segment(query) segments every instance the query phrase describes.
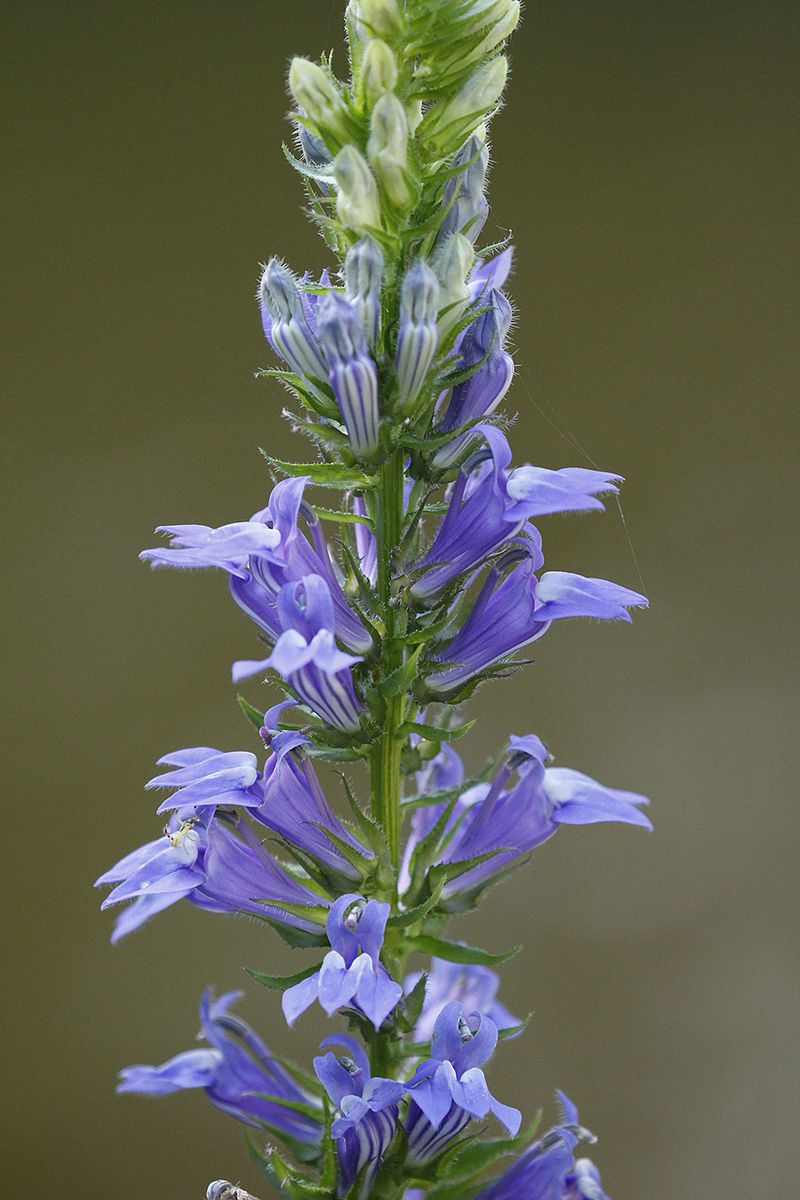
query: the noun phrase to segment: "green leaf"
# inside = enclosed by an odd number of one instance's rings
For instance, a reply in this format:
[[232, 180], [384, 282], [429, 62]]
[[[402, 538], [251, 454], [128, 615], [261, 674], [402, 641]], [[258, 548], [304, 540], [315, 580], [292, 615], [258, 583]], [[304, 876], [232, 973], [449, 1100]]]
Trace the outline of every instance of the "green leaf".
[[428, 976], [428, 972], [423, 972], [412, 990], [405, 998], [405, 1016], [411, 1028], [415, 1027], [421, 1014], [424, 1003]]
[[406, 736], [411, 733], [415, 733], [429, 741], [439, 742], [455, 740], [463, 736], [477, 723], [473, 720], [460, 725], [447, 728], [441, 728], [417, 722], [409, 721], [403, 723], [398, 730], [399, 734]]
[[324, 927], [327, 919], [328, 911], [324, 905], [312, 905], [258, 898], [258, 902], [280, 910], [294, 916], [320, 926]]
[[284, 991], [308, 978], [319, 970], [319, 964], [315, 964], [294, 975], [283, 977], [267, 975], [245, 966], [245, 970], [255, 982], [271, 990]]
[[468, 859], [447, 863], [441, 863], [431, 869], [430, 880], [433, 885], [441, 876], [445, 883], [457, 878], [476, 867], [500, 854], [508, 851], [508, 847], [500, 847], [472, 857]]
[[366, 525], [369, 529], [374, 529], [374, 524], [370, 518], [365, 516], [349, 512], [328, 509], [314, 505], [314, 510], [320, 519], [332, 522], [348, 524], [361, 524]]
[[405, 912], [390, 916], [387, 922], [387, 928], [398, 929], [407, 928], [417, 923], [430, 913], [436, 906], [440, 900], [444, 882], [440, 881], [434, 889], [430, 897], [420, 904]]
[[529, 1013], [525, 1020], [515, 1025], [498, 1030], [498, 1038], [501, 1040], [507, 1040], [514, 1037], [526, 1029], [532, 1018], [533, 1014]]
[[[403, 664], [380, 681], [377, 686], [380, 694], [388, 698], [409, 690], [411, 685], [419, 674], [418, 661], [423, 649], [421, 644], [409, 655]], [[401, 726], [399, 733], [403, 733], [405, 726]]]
[[353, 762], [362, 760], [367, 755], [363, 752], [352, 749], [330, 747], [319, 745], [306, 748], [306, 753], [309, 757], [336, 763]]
[[520, 950], [522, 946], [517, 946], [504, 953], [496, 954], [474, 947], [425, 934], [421, 934], [409, 940], [409, 948], [458, 964], [481, 965], [490, 966], [500, 964], [514, 957]]
[[318, 828], [339, 852], [346, 861], [357, 870], [363, 879], [372, 869], [375, 862], [366, 858], [356, 850], [347, 842], [335, 834], [321, 822], [310, 822], [314, 827]]
[[465, 1192], [478, 1184], [481, 1176], [500, 1159], [512, 1154], [518, 1154], [533, 1140], [541, 1120], [540, 1112], [531, 1124], [515, 1138], [502, 1138], [480, 1141], [473, 1137], [465, 1137], [457, 1145], [449, 1147], [436, 1164], [436, 1178], [441, 1181], [426, 1193], [427, 1200], [461, 1200]]
[[319, 181], [333, 183], [333, 175], [330, 167], [316, 167], [307, 163], [295, 156], [288, 146], [284, 143], [282, 147], [284, 155], [293, 168], [306, 177]]
[[275, 458], [262, 450], [262, 455], [273, 469], [291, 477], [307, 476], [312, 483], [318, 486], [347, 489], [352, 488], [365, 489], [375, 485], [371, 477], [355, 468], [333, 463], [293, 463]]
[[242, 915], [252, 917], [272, 927], [288, 946], [295, 948], [320, 948], [328, 945], [327, 937], [321, 932], [317, 934], [283, 923], [273, 918], [256, 914], [242, 910]]
[[236, 698], [240, 708], [245, 716], [256, 729], [260, 731], [264, 723], [264, 715], [262, 710], [253, 705], [244, 697], [238, 693]]

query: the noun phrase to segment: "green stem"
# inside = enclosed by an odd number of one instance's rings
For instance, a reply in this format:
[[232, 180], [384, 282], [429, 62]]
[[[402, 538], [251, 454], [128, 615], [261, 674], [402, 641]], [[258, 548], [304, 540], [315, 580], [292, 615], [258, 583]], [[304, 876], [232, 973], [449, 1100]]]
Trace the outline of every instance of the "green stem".
[[[403, 516], [403, 487], [404, 465], [402, 452], [394, 450], [382, 467], [378, 499], [376, 528], [378, 575], [378, 588], [385, 620], [385, 639], [380, 670], [386, 675], [397, 669], [403, 662], [403, 646], [399, 639], [405, 629], [405, 612], [393, 603], [393, 578], [395, 553], [400, 541]], [[372, 813], [385, 829], [390, 859], [395, 871], [400, 867], [400, 819], [402, 739], [398, 732], [404, 718], [405, 698], [400, 695], [387, 698], [383, 730], [373, 746], [370, 763], [371, 777]]]

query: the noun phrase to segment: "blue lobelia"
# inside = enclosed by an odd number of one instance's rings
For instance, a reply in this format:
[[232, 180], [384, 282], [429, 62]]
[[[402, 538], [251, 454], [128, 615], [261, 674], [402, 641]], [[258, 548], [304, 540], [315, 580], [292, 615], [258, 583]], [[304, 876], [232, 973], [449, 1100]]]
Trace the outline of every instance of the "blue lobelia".
[[[297, 273], [273, 255], [261, 270], [257, 296], [270, 365], [258, 373], [290, 393], [289, 422], [313, 450], [297, 463], [262, 452], [271, 484], [258, 479], [252, 517], [219, 525], [163, 524], [164, 543], [141, 553], [154, 566], [223, 571], [235, 605], [253, 624], [262, 649], [231, 668], [251, 741], [233, 750], [200, 744], [164, 755], [146, 789], [156, 791], [162, 832], [100, 876], [111, 889], [101, 907], [123, 904], [111, 938], [116, 941], [183, 899], [195, 909], [248, 919], [254, 939], [276, 932], [303, 963], [292, 975], [248, 968], [274, 1021], [279, 1001], [289, 1026], [315, 1006], [343, 1026], [323, 1042], [311, 1074], [277, 1056], [231, 1011], [232, 995], [202, 998], [202, 1044], [158, 1066], [133, 1066], [122, 1072], [120, 1091], [159, 1094], [197, 1088], [228, 1115], [250, 1126], [252, 1169], [290, 1200], [607, 1200], [598, 1170], [578, 1149], [592, 1140], [566, 1096], [562, 1120], [541, 1136], [491, 1089], [491, 1062], [527, 1025], [500, 1000], [497, 966], [507, 955], [467, 944], [450, 934], [450, 918], [471, 909], [563, 827], [610, 823], [650, 829], [645, 797], [553, 763], [540, 736], [495, 734], [492, 758], [463, 762], [452, 743], [470, 729], [463, 710], [473, 692], [524, 665], [520, 655], [561, 620], [629, 621], [647, 598], [623, 584], [550, 565], [551, 515], [601, 513], [623, 478], [590, 466], [546, 467], [516, 456], [509, 437], [515, 366], [510, 340], [512, 246], [487, 244], [491, 120], [502, 103], [508, 66], [504, 48], [520, 17], [519, 0], [349, 0], [346, 17], [349, 78], [336, 78], [329, 58], [292, 60], [288, 79], [296, 143], [285, 154], [304, 179], [310, 213], [335, 261], [319, 273]], [[207, 1192], [212, 1200], [239, 1190], [218, 1179]]]

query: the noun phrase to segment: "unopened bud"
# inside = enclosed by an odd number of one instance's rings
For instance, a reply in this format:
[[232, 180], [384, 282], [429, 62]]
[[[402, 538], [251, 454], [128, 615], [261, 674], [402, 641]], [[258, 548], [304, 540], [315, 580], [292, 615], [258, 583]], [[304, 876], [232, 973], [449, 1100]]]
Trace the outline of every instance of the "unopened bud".
[[335, 141], [342, 143], [347, 142], [352, 132], [352, 124], [346, 104], [336, 82], [326, 69], [304, 58], [296, 57], [291, 62], [289, 74], [289, 88], [298, 106], [322, 133], [332, 135]]
[[428, 137], [442, 142], [444, 150], [454, 141], [460, 141], [469, 128], [480, 123], [488, 112], [494, 108], [503, 93], [508, 71], [508, 62], [502, 54], [476, 69], [456, 95], [432, 109], [430, 115], [426, 120]]
[[405, 276], [401, 291], [401, 306], [396, 359], [398, 386], [398, 406], [401, 411], [410, 409], [419, 395], [432, 365], [438, 344], [439, 331], [437, 322], [440, 294], [439, 281], [429, 265], [421, 259], [416, 261]]
[[275, 349], [296, 373], [323, 380], [327, 371], [317, 340], [308, 323], [300, 293], [292, 273], [276, 259], [272, 259], [265, 268], [260, 287], [260, 299], [265, 315], [265, 330], [269, 316], [268, 334]]
[[353, 145], [347, 145], [339, 152], [333, 163], [333, 174], [339, 189], [337, 200], [337, 214], [342, 224], [355, 229], [379, 228], [380, 224], [380, 206], [376, 181], [374, 176], [360, 152]]
[[298, 138], [303, 155], [309, 165], [317, 167], [325, 167], [330, 165], [331, 155], [323, 140], [304, 125], [299, 125], [298, 130]]
[[380, 300], [383, 276], [384, 260], [380, 247], [369, 238], [363, 238], [348, 250], [344, 265], [345, 287], [346, 298], [352, 303], [360, 305], [368, 343], [371, 349], [375, 348], [379, 329], [380, 317]]
[[487, 32], [478, 45], [470, 54], [467, 61], [477, 61], [490, 53], [512, 34], [519, 23], [521, 11], [519, 0], [512, 0], [506, 11]]
[[434, 262], [434, 266], [440, 285], [440, 331], [444, 334], [462, 317], [470, 296], [467, 279], [474, 262], [474, 248], [468, 238], [458, 232], [448, 238], [440, 250]]
[[350, 0], [347, 11], [348, 19], [354, 22], [361, 35], [386, 36], [397, 32], [400, 25], [400, 15], [396, 0]]
[[488, 204], [484, 193], [489, 154], [485, 141], [474, 134], [460, 149], [454, 160], [453, 167], [463, 167], [460, 173], [449, 179], [444, 192], [445, 217], [437, 235], [436, 246], [442, 245], [447, 236], [456, 232], [463, 232], [474, 245], [488, 216]]
[[373, 39], [367, 43], [363, 53], [361, 68], [361, 76], [365, 97], [371, 105], [385, 92], [393, 92], [397, 84], [398, 74], [396, 58], [390, 47], [383, 40]]
[[368, 353], [365, 333], [357, 307], [341, 296], [331, 293], [322, 302], [319, 309], [319, 330], [330, 368], [328, 376], [354, 453], [360, 457], [370, 457], [378, 447], [379, 437], [378, 381], [375, 363]]
[[371, 129], [368, 145], [368, 157], [382, 181], [390, 199], [399, 206], [408, 205], [412, 195], [407, 178], [408, 127], [404, 108], [398, 98], [390, 93], [385, 93], [376, 104], [372, 114]]

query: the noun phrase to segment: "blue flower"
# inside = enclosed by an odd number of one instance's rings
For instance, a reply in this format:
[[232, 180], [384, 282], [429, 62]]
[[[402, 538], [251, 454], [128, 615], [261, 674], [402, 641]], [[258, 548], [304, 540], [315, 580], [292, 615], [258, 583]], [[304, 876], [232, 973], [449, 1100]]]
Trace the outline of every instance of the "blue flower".
[[475, 1200], [558, 1200], [609, 1200], [601, 1185], [599, 1172], [587, 1158], [575, 1160], [573, 1152], [580, 1139], [595, 1141], [594, 1136], [579, 1126], [577, 1107], [562, 1093], [558, 1093], [563, 1111], [563, 1121], [523, 1152], [511, 1166], [476, 1196]]
[[204, 858], [205, 878], [191, 897], [192, 902], [209, 910], [227, 913], [250, 913], [315, 933], [319, 928], [315, 923], [285, 912], [278, 906], [282, 902], [313, 907], [326, 903], [321, 897], [307, 888], [286, 871], [267, 850], [253, 828], [240, 817], [226, 815], [213, 821], [208, 828]]
[[336, 399], [354, 455], [363, 458], [370, 458], [377, 449], [379, 441], [379, 419], [377, 367], [370, 354], [361, 313], [356, 305], [339, 295], [330, 292], [319, 305], [319, 326], [320, 338], [329, 365], [328, 378]]
[[314, 1098], [299, 1088], [291, 1076], [271, 1054], [262, 1041], [246, 1023], [229, 1012], [230, 1005], [240, 997], [241, 992], [231, 992], [215, 1000], [207, 989], [200, 1004], [201, 1035], [209, 1044], [208, 1048], [199, 1048], [181, 1053], [160, 1066], [135, 1065], [120, 1072], [119, 1092], [164, 1095], [188, 1089], [202, 1088], [213, 1104], [224, 1112], [249, 1125], [270, 1128], [294, 1142], [312, 1147], [320, 1143], [322, 1128], [322, 1111], [318, 1120], [288, 1108], [279, 1101], [314, 1106]]
[[170, 765], [178, 769], [155, 776], [145, 785], [147, 789], [160, 788], [178, 789], [159, 806], [157, 813], [174, 810], [195, 810], [199, 807], [208, 808], [222, 806], [255, 807], [261, 803], [261, 793], [254, 785], [259, 778], [256, 756], [248, 752], [224, 752], [208, 747], [197, 747], [168, 753], [157, 761], [159, 765]]
[[143, 550], [139, 556], [142, 560], [150, 560], [154, 566], [162, 565], [189, 568], [217, 567], [235, 575], [246, 576], [246, 563], [251, 555], [259, 555], [275, 549], [280, 541], [280, 534], [254, 518], [249, 521], [232, 523], [216, 528], [204, 525], [191, 524], [158, 526], [156, 531], [171, 534], [171, 544], [168, 548], [159, 547]]
[[368, 1058], [360, 1044], [347, 1034], [324, 1039], [321, 1045], [337, 1044], [346, 1049], [348, 1054], [337, 1058], [331, 1051], [314, 1059], [314, 1070], [340, 1114], [332, 1122], [331, 1133], [337, 1144], [338, 1172], [338, 1196], [345, 1197], [358, 1179], [357, 1200], [367, 1200], [381, 1163], [395, 1135], [398, 1117], [398, 1104], [404, 1092], [404, 1085], [389, 1079], [371, 1076]]
[[309, 854], [320, 864], [352, 882], [361, 876], [328, 836], [329, 832], [349, 846], [366, 861], [375, 857], [337, 818], [328, 804], [310, 759], [306, 755], [292, 753], [309, 741], [298, 734], [279, 734], [271, 740], [275, 752], [265, 765], [260, 806], [252, 811], [253, 818], [278, 833], [290, 844]]
[[[514, 361], [504, 348], [511, 321], [511, 308], [505, 296], [499, 291], [490, 290], [481, 300], [482, 307], [487, 309], [479, 314], [465, 332], [459, 351], [460, 366], [474, 368], [469, 378], [454, 387], [440, 422], [439, 431], [451, 431], [482, 416], [490, 415], [498, 406], [508, 390], [514, 375]], [[433, 462], [440, 469], [445, 469], [456, 462], [464, 449], [474, 438], [471, 430], [457, 436], [434, 455]]]
[[441, 669], [426, 670], [425, 681], [430, 691], [447, 693], [461, 686], [476, 675], [544, 635], [553, 620], [576, 617], [631, 621], [627, 608], [647, 605], [647, 599], [638, 593], [606, 580], [589, 578], [565, 572], [546, 572], [537, 579], [536, 573], [543, 564], [540, 538], [534, 527], [528, 526], [527, 536], [516, 539], [516, 543], [487, 574], [485, 581], [460, 626], [449, 626], [443, 631], [442, 642], [434, 654], [434, 661], [442, 664]]
[[[582, 773], [566, 768], [545, 768], [548, 751], [535, 735], [509, 738], [509, 755], [491, 784], [478, 784], [463, 793], [451, 813], [442, 837], [439, 862], [458, 863], [488, 853], [491, 857], [448, 882], [442, 891], [445, 901], [479, 890], [521, 856], [551, 838], [560, 825], [590, 824], [604, 821], [621, 822], [652, 829], [651, 822], [639, 809], [649, 801], [637, 793], [608, 788]], [[444, 804], [416, 810], [406, 856], [444, 810]]]
[[418, 565], [425, 569], [410, 589], [416, 600], [431, 603], [454, 580], [479, 564], [492, 552], [521, 532], [530, 518], [550, 513], [602, 509], [597, 493], [616, 492], [620, 476], [579, 468], [550, 471], [527, 465], [508, 471], [511, 455], [507, 439], [499, 430], [489, 425], [479, 427], [486, 445], [485, 449], [475, 454], [460, 472], [452, 488], [448, 507], [428, 552]]
[[309, 575], [297, 582], [284, 585], [279, 592], [277, 603], [282, 632], [271, 655], [261, 662], [248, 661], [234, 665], [234, 678], [238, 679], [262, 669], [272, 668], [287, 682], [304, 704], [335, 729], [350, 733], [358, 730], [364, 707], [356, 694], [350, 668], [362, 658], [338, 650], [335, 642], [333, 604], [328, 586], [321, 576]]
[[325, 929], [332, 949], [325, 957], [320, 970], [284, 992], [282, 1003], [285, 1017], [290, 1025], [317, 999], [329, 1016], [341, 1007], [352, 1003], [365, 1014], [377, 1030], [402, 997], [402, 988], [392, 980], [379, 958], [386, 924], [390, 910], [389, 904], [373, 900], [367, 901], [358, 894], [350, 893], [339, 897], [331, 906]]
[[117, 885], [102, 902], [101, 910], [124, 901], [133, 901], [118, 918], [111, 937], [112, 944], [134, 930], [150, 918], [183, 898], [188, 898], [206, 880], [203, 859], [206, 837], [205, 827], [192, 819], [184, 821], [173, 815], [162, 836], [144, 845], [127, 855], [97, 879], [95, 887], [113, 883]]
[[491, 1055], [497, 1043], [498, 1031], [493, 1021], [479, 1012], [465, 1013], [463, 1004], [456, 1000], [444, 1006], [436, 1021], [431, 1044], [431, 1057], [420, 1064], [407, 1086], [411, 1102], [407, 1119], [408, 1161], [410, 1165], [421, 1165], [433, 1159], [473, 1119], [493, 1113], [514, 1137], [522, 1121], [519, 1111], [501, 1103], [490, 1093], [481, 1067]]
[[[512, 1014], [496, 997], [500, 982], [498, 974], [485, 966], [455, 964], [433, 957], [427, 981], [423, 1008], [414, 1031], [414, 1041], [428, 1042], [433, 1034], [436, 1021], [445, 1007], [450, 1003], [458, 1001], [466, 1012], [476, 1012], [489, 1018], [500, 1030], [509, 1029], [520, 1024], [520, 1019]], [[406, 995], [418, 983], [422, 973], [416, 972], [408, 976], [405, 981]]]

